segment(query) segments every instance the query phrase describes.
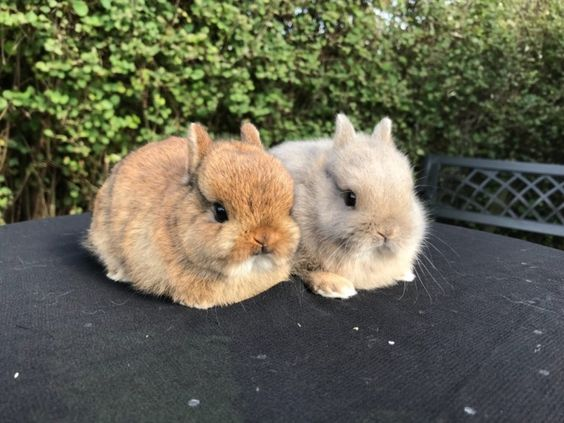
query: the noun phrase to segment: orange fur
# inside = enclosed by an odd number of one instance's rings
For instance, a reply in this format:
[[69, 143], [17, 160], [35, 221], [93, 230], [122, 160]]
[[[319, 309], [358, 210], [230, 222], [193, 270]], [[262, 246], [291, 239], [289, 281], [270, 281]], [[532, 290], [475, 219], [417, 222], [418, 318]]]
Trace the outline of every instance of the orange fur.
[[[187, 139], [173, 137], [163, 141], [149, 144], [130, 154], [117, 166], [97, 194], [87, 245], [104, 263], [112, 279], [131, 281], [132, 285], [143, 292], [169, 296], [176, 302], [199, 308], [235, 303], [259, 294], [288, 277], [291, 258], [297, 248], [299, 229], [289, 214], [293, 203], [293, 183], [290, 176], [277, 159], [263, 151], [257, 129], [247, 122], [242, 128], [242, 142], [212, 142], [204, 128], [196, 123], [191, 125]], [[212, 209], [213, 203], [222, 203], [230, 219], [223, 223], [216, 222]]]

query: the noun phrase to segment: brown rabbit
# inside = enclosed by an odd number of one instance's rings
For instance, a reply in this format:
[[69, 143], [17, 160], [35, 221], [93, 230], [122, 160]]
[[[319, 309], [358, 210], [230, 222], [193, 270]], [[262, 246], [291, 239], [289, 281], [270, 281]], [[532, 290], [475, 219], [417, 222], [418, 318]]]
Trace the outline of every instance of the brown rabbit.
[[241, 126], [241, 142], [212, 141], [203, 126], [191, 123], [187, 139], [175, 137], [149, 144], [130, 154], [116, 166], [97, 194], [87, 245], [105, 264], [110, 280], [129, 282], [140, 291], [171, 297], [173, 301], [192, 307], [203, 308], [239, 302], [265, 291], [288, 277], [292, 258], [299, 239], [299, 228], [289, 214], [293, 204], [293, 183], [291, 177], [278, 160], [264, 151], [256, 128], [250, 122]]

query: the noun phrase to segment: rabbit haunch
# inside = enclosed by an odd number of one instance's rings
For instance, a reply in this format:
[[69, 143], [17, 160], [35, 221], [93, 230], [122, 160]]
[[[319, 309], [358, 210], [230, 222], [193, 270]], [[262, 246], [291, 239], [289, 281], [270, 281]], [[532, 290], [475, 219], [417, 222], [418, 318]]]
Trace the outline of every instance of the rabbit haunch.
[[348, 118], [342, 114], [337, 116], [336, 129], [333, 139], [285, 142], [270, 151], [284, 163], [294, 178], [296, 196], [293, 214], [300, 227], [301, 239], [292, 272], [303, 278], [315, 292], [325, 296], [345, 298], [354, 295], [357, 289], [370, 289], [388, 286], [399, 280], [414, 280], [413, 267], [422, 244], [426, 228], [425, 212], [415, 193], [412, 170], [408, 158], [396, 148], [391, 135], [391, 119], [385, 118], [377, 125], [371, 135], [357, 133]]
[[129, 281], [136, 288], [144, 292], [171, 297], [174, 301], [193, 307], [204, 308], [241, 301], [266, 290], [288, 277], [291, 258], [297, 246], [300, 231], [290, 215], [293, 199], [293, 185], [291, 177], [278, 160], [263, 150], [258, 132], [254, 126], [247, 123], [241, 127], [241, 142], [223, 141], [213, 142], [203, 127], [197, 124], [191, 124], [187, 139], [173, 137], [163, 141], [149, 144], [130, 154], [116, 167], [97, 195], [87, 244], [106, 266], [109, 278]]

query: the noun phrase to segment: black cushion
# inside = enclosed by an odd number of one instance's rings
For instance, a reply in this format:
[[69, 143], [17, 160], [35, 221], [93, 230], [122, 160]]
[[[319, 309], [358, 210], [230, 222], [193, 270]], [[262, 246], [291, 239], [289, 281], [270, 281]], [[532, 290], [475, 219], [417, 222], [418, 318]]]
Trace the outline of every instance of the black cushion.
[[180, 420], [235, 421], [450, 421], [463, 419], [513, 421], [562, 421], [564, 417], [564, 252], [513, 239], [441, 224], [434, 224], [425, 255], [417, 269], [418, 280], [388, 289], [362, 293], [346, 301], [325, 299], [306, 290], [300, 281], [286, 282], [250, 300], [229, 307], [200, 311], [173, 304], [169, 300], [142, 295], [126, 285], [105, 279], [103, 267], [80, 246], [91, 216], [83, 215], [10, 225], [0, 228], [0, 421], [176, 421]]

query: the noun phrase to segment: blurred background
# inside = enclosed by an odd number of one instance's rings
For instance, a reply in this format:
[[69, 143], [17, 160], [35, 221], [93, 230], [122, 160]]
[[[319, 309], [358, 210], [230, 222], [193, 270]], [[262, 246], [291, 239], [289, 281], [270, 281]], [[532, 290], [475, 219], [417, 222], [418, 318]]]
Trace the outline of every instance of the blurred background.
[[[424, 156], [431, 153], [564, 164], [564, 77], [564, 4], [561, 0], [307, 1], [262, 0], [250, 1], [166, 1], [162, 0], [40, 1], [0, 1], [0, 224], [87, 211], [96, 191], [113, 165], [132, 149], [171, 134], [184, 135], [189, 121], [202, 121], [214, 135], [237, 134], [241, 119], [250, 119], [259, 127], [264, 143], [271, 146], [283, 140], [331, 135], [336, 112], [346, 112], [360, 130], [370, 131], [382, 116], [393, 118], [395, 138], [403, 151], [407, 152], [418, 169]], [[553, 246], [563, 245], [548, 236], [539, 240]]]

